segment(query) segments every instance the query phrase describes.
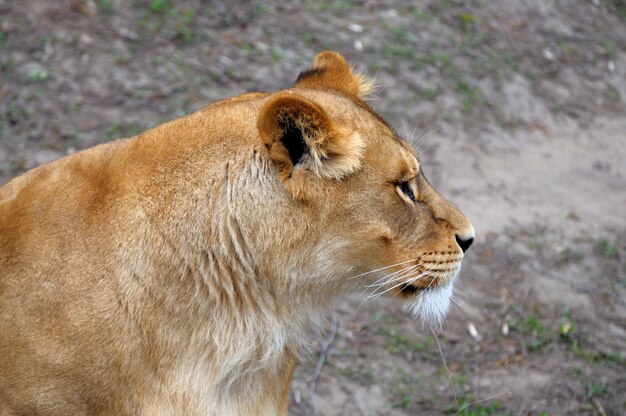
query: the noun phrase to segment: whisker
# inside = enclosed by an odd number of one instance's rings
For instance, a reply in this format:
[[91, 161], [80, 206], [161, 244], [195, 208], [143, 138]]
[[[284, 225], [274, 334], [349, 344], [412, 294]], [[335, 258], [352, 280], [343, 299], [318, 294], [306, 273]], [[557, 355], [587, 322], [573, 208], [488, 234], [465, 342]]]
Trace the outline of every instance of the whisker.
[[441, 128], [439, 128], [439, 127], [429, 131], [422, 136], [419, 141], [416, 145], [417, 148], [423, 151], [427, 150], [427, 148], [424, 148], [420, 149], [420, 146], [422, 146], [427, 138], [439, 131]]
[[466, 299], [468, 299], [468, 296], [464, 291], [457, 287], [455, 287], [455, 293], [457, 293], [461, 296]]
[[[377, 288], [360, 303], [359, 308], [364, 303], [370, 299], [374, 299], [391, 290], [395, 287], [396, 287], [403, 284], [405, 282], [402, 282], [397, 285], [380, 293], [376, 292], [382, 287], [384, 287], [384, 284], [380, 286]], [[409, 273], [399, 277], [405, 277], [406, 275], [410, 275], [410, 273]], [[385, 284], [387, 283], [386, 281]]]
[[450, 297], [451, 302], [454, 302], [457, 306], [461, 307], [462, 306], [458, 298], [452, 293]]
[[404, 132], [403, 133], [406, 141], [411, 147], [413, 151], [417, 151], [417, 149], [414, 145], [415, 141], [416, 133], [422, 121], [418, 116], [418, 119], [415, 124], [411, 132], [409, 133], [408, 127], [405, 119], [402, 119], [403, 127]]
[[[431, 287], [435, 280], [433, 277], [429, 283], [427, 287], [423, 289], [419, 296], [421, 296]], [[431, 269], [427, 270], [429, 271], [433, 270]]]
[[385, 275], [378, 279], [377, 281], [370, 285], [365, 286], [367, 287], [372, 287], [387, 283], [388, 279], [401, 273], [409, 269], [416, 268], [414, 267], [419, 267], [419, 265], [414, 265], [412, 266], [407, 266], [402, 269], [387, 275]]
[[450, 298], [450, 305], [457, 311], [464, 313], [464, 311], [462, 307], [457, 298], [453, 297], [455, 296], [453, 294]]
[[[414, 271], [415, 270], [408, 270], [396, 277], [391, 281], [389, 282], [383, 282], [383, 284], [379, 285], [378, 286], [368, 297], [374, 297], [378, 296], [377, 291], [381, 288], [382, 288], [386, 285], [402, 279], [406, 277], [411, 275]], [[385, 292], [382, 293], [386, 293], [386, 290]], [[415, 266], [418, 267], [420, 266]]]
[[[378, 297], [400, 286], [404, 284], [409, 284], [423, 277], [427, 276], [429, 270], [427, 270], [418, 275], [414, 277], [410, 278], [406, 281], [403, 281], [389, 288], [382, 292], [375, 295], [373, 294], [369, 296]], [[428, 285], [432, 284], [432, 282]]]
[[402, 120], [403, 130], [403, 134], [408, 140], [407, 133], [408, 135], [408, 130], [406, 121], [403, 117]]
[[380, 268], [366, 272], [353, 276], [347, 279], [350, 280], [359, 277], [369, 274], [384, 270], [390, 268], [395, 267], [399, 265], [405, 264], [410, 262], [415, 261], [415, 259], [412, 259], [408, 260], [391, 265]]
[[[402, 276], [396, 277], [393, 279], [389, 280], [384, 284], [392, 284], [400, 279], [408, 276], [415, 271], [417, 269], [418, 271], [420, 267], [423, 267], [423, 265], [417, 265], [409, 271], [411, 272], [411, 273], [407, 273]], [[408, 278], [411, 279], [411, 277]]]
[[431, 280], [426, 288], [426, 289], [423, 290], [426, 291], [431, 287], [435, 280], [434, 278], [432, 279]]
[[415, 140], [415, 136], [421, 122], [421, 121], [418, 117], [418, 120], [415, 125], [411, 134], [411, 138], [410, 140], [412, 144]]
[[412, 271], [422, 266], [418, 264], [404, 268], [401, 270], [388, 275], [386, 275], [379, 279], [374, 283], [370, 285], [364, 287], [375, 287], [380, 286], [391, 283], [397, 280], [403, 276], [397, 276], [400, 274], [408, 271]]
[[[417, 275], [413, 277], [409, 278], [409, 280], [404, 282], [406, 284], [410, 284], [415, 281], [418, 280], [423, 277], [428, 277], [430, 276], [429, 272], [433, 270], [430, 268], [428, 268], [418, 275]], [[432, 280], [429, 284], [429, 285], [432, 284]]]

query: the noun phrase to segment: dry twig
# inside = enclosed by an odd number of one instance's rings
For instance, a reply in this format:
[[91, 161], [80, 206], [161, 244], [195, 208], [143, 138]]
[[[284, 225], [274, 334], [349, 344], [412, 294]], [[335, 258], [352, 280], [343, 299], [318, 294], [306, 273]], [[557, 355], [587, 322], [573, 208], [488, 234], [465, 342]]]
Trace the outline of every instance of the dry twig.
[[442, 360], [447, 376], [450, 385], [452, 390], [453, 395], [457, 410], [461, 411], [460, 408], [455, 388], [453, 381], [452, 381], [450, 372], [444, 355], [442, 349], [440, 342], [433, 328], [431, 328], [431, 332], [433, 335], [436, 341]]
[[328, 354], [328, 350], [336, 335], [338, 327], [337, 316], [333, 313], [331, 320], [331, 330], [327, 338], [321, 341], [320, 350], [320, 354], [314, 371], [309, 382], [309, 391], [311, 411], [314, 416], [319, 416], [319, 410], [317, 407], [315, 399], [315, 391], [317, 383]]

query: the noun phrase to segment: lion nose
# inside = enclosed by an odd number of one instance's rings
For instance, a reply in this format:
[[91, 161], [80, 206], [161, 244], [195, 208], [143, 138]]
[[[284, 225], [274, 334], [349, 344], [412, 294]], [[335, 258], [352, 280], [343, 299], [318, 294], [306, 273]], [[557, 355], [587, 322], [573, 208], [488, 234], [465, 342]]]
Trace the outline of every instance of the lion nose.
[[457, 243], [461, 249], [464, 253], [467, 251], [474, 241], [474, 237], [464, 238], [464, 237], [457, 234], [456, 233], [455, 238]]

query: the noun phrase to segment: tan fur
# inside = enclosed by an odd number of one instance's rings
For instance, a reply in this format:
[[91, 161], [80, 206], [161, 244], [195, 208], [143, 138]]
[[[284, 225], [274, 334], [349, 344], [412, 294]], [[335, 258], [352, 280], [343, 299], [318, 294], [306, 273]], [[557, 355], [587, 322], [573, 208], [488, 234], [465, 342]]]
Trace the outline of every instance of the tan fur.
[[329, 51], [325, 51], [318, 54], [315, 59], [311, 68], [300, 76], [297, 82], [298, 86], [306, 88], [310, 87], [318, 89], [322, 88], [339, 91], [354, 98], [359, 100], [374, 90], [374, 82], [363, 74], [354, 73], [347, 62], [340, 54]]
[[[460, 212], [436, 193], [420, 173], [416, 156], [361, 99], [370, 86], [352, 72], [341, 55], [325, 51], [316, 58], [312, 72], [303, 74], [294, 88], [271, 94], [253, 93], [216, 103], [201, 111], [157, 127], [135, 137], [97, 146], [36, 168], [0, 187], [0, 415], [286, 415], [289, 385], [299, 349], [311, 324], [316, 324], [328, 306], [343, 294], [360, 290], [404, 266], [395, 266], [376, 273], [372, 270], [415, 259], [415, 270], [433, 269], [424, 278], [411, 283], [418, 288], [450, 285], [463, 256], [454, 236], [473, 237], [471, 225]], [[300, 132], [306, 149], [298, 163], [291, 161], [284, 136], [286, 124]], [[390, 285], [388, 293], [410, 303], [429, 296], [428, 291], [412, 295]], [[407, 179], [420, 202], [414, 203], [396, 184]]]

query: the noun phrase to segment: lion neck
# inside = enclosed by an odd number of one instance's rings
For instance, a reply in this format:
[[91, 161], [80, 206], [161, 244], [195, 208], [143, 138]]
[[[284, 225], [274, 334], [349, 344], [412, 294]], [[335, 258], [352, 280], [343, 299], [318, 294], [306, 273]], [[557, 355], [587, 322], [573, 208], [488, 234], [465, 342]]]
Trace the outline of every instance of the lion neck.
[[[274, 376], [285, 367], [285, 361], [297, 355], [311, 326], [320, 322], [329, 298], [320, 292], [311, 293], [315, 286], [294, 284], [301, 274], [310, 275], [306, 282], [316, 281], [312, 271], [302, 271], [304, 267], [283, 267], [279, 254], [306, 237], [307, 229], [297, 233], [284, 231], [286, 226], [302, 228], [296, 215], [280, 211], [267, 200], [256, 201], [244, 208], [235, 199], [251, 198], [255, 195], [273, 195], [281, 184], [271, 180], [253, 181], [234, 172], [261, 172], [265, 169], [254, 152], [247, 162], [230, 161], [222, 167], [226, 174], [219, 180], [195, 181], [193, 190], [187, 190], [179, 182], [168, 194], [161, 185], [160, 200], [137, 204], [135, 238], [142, 239], [143, 252], [124, 252], [122, 256], [131, 257], [134, 270], [129, 271], [142, 304], [136, 313], [146, 317], [145, 334], [161, 353], [155, 367], [166, 366], [178, 381], [173, 384], [184, 386], [189, 379], [211, 380], [197, 389], [219, 393], [215, 400], [245, 391], [251, 392], [263, 385], [258, 381]], [[258, 228], [258, 220], [247, 220], [254, 215], [270, 217], [266, 227]], [[271, 218], [291, 218], [292, 224], [272, 222]], [[198, 182], [204, 183], [205, 189], [198, 192]], [[197, 362], [193, 367], [184, 363]]]

